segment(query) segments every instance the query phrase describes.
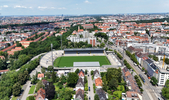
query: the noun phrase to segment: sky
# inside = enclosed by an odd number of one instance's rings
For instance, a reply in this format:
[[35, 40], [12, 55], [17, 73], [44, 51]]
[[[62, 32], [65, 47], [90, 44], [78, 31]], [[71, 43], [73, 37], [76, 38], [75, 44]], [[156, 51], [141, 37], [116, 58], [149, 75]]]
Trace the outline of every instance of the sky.
[[0, 10], [1, 16], [10, 15], [63, 15], [75, 15], [94, 14], [118, 14], [137, 13], [164, 13], [169, 12], [169, 0], [0, 0]]

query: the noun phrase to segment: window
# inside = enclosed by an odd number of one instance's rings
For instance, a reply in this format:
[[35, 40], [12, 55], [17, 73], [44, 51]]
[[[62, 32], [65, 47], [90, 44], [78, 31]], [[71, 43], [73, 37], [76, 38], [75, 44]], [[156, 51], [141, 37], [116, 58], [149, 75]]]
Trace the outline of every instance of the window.
[[42, 98], [40, 97], [39, 97], [39, 100]]

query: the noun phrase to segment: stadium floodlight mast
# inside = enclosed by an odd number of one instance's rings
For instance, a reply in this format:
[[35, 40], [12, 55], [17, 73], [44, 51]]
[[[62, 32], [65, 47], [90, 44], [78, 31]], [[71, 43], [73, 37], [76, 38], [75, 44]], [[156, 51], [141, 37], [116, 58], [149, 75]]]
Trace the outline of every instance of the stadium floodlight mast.
[[52, 63], [52, 67], [53, 65], [53, 51], [52, 53], [53, 49], [53, 44], [51, 42], [51, 51]]

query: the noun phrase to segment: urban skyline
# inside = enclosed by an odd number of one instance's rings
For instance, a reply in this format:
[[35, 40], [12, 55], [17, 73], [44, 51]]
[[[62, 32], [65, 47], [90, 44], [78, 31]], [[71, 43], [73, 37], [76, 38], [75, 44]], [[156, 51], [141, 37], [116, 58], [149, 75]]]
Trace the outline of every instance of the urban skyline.
[[61, 1], [55, 0], [57, 1], [51, 0], [47, 1], [43, 0], [39, 1], [41, 0], [32, 1], [34, 0], [15, 0], [15, 2], [11, 0], [1, 0], [0, 8], [0, 12], [2, 16], [11, 15], [61, 15], [59, 14], [74, 15], [93, 14], [117, 14], [136, 13], [163, 13], [168, 12], [167, 9], [169, 8], [168, 3], [169, 5], [169, 1], [163, 0], [148, 0], [150, 1], [142, 0], [120, 0], [114, 1], [108, 0], [104, 1], [98, 0], [81, 0], [79, 1], [75, 0], [67, 1], [63, 0]]

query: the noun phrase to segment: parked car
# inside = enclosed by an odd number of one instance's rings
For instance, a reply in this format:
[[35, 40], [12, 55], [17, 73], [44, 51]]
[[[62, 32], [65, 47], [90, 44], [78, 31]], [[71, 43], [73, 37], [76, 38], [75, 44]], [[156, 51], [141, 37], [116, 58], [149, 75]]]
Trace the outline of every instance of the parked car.
[[89, 86], [89, 90], [90, 92], [90, 88]]
[[89, 95], [89, 100], [90, 100], [90, 96]]

